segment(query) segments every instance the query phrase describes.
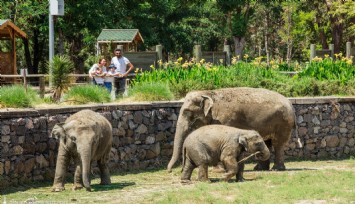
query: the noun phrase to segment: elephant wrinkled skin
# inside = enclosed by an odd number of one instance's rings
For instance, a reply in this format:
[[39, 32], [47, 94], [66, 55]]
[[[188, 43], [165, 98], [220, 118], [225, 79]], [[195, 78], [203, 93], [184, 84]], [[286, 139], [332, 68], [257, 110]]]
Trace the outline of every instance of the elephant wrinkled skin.
[[270, 158], [270, 152], [259, 133], [253, 130], [244, 130], [228, 126], [220, 125], [207, 125], [209, 126], [204, 126], [194, 131], [188, 136], [184, 142], [182, 155], [183, 159], [183, 170], [181, 178], [182, 181], [190, 180], [193, 169], [199, 166], [198, 180], [203, 181], [208, 180], [208, 166], [215, 165], [219, 162], [223, 163], [226, 169], [223, 180], [228, 181], [236, 174], [236, 181], [243, 181], [244, 162], [238, 163], [242, 158], [242, 153], [245, 151], [251, 153], [261, 152], [256, 155], [256, 159], [264, 161]]
[[112, 129], [111, 125], [107, 119], [99, 114], [90, 110], [82, 110], [72, 115], [63, 123], [56, 124], [53, 129], [51, 134], [55, 139], [60, 139], [54, 181], [52, 190], [56, 192], [64, 190], [64, 179], [65, 173], [70, 161], [70, 158], [73, 158], [76, 166], [74, 177], [74, 184], [73, 189], [75, 190], [84, 187], [89, 191], [91, 191], [90, 183], [91, 163], [96, 160], [100, 171], [101, 184], [106, 185], [111, 184], [110, 175], [108, 167], [109, 156], [112, 145]]
[[[243, 129], [256, 130], [263, 138], [269, 149], [273, 146], [275, 153], [275, 159], [273, 169], [280, 170], [285, 170], [284, 159], [284, 147], [290, 138], [291, 134], [293, 128], [297, 128], [293, 106], [289, 100], [277, 92], [259, 88], [252, 88], [243, 87], [239, 88], [228, 88], [216, 90], [195, 91], [187, 94], [183, 105], [180, 110], [179, 118], [178, 118], [174, 143], [173, 154], [167, 168], [170, 173], [172, 168], [181, 155], [183, 142], [189, 133], [200, 127], [211, 124], [220, 124]], [[266, 161], [259, 161], [255, 169], [258, 170], [269, 170], [270, 160]]]

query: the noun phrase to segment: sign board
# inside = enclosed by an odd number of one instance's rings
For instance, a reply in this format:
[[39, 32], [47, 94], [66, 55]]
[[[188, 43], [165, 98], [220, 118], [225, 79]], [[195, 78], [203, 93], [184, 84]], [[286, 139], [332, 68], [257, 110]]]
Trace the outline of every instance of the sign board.
[[50, 0], [50, 14], [52, 15], [56, 15], [63, 16], [64, 14], [64, 0]]

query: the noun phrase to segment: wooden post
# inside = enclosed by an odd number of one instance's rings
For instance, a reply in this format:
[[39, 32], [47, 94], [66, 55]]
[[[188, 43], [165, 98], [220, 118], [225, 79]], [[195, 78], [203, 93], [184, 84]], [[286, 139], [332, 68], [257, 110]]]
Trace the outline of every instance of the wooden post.
[[329, 49], [331, 52], [331, 58], [334, 59], [334, 44], [329, 44]]
[[162, 45], [156, 45], [157, 59], [158, 57], [157, 61], [161, 60], [163, 62], [162, 47]]
[[231, 65], [231, 52], [230, 45], [224, 45], [223, 51], [226, 52], [226, 65], [229, 65], [227, 66]]
[[351, 42], [346, 42], [346, 58], [350, 59], [352, 53], [351, 52]]
[[316, 44], [311, 44], [310, 47], [310, 61], [312, 61], [313, 57], [314, 59], [316, 55], [315, 52], [316, 51], [315, 48], [316, 48], [315, 45]]
[[196, 58], [196, 62], [200, 62], [200, 61], [202, 57], [201, 45], [195, 45], [194, 50], [194, 57]]
[[21, 69], [21, 74], [23, 78], [23, 82], [25, 91], [27, 94], [27, 81], [26, 76], [27, 72], [26, 74], [27, 70], [28, 69]]
[[44, 76], [40, 76], [39, 79], [40, 93], [40, 97], [43, 98], [44, 98], [45, 92], [45, 77]]

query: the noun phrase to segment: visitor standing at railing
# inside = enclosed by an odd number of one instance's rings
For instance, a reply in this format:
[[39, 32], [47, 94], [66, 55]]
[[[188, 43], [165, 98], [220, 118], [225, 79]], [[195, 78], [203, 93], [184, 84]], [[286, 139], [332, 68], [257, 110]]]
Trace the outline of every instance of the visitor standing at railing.
[[100, 86], [104, 86], [104, 82], [106, 73], [107, 73], [105, 65], [106, 65], [106, 60], [104, 58], [100, 58], [98, 64], [94, 64], [89, 71], [89, 75], [92, 79], [93, 77], [93, 83]]
[[[111, 63], [115, 65], [117, 73], [118, 71], [122, 75], [115, 77], [115, 85], [116, 91], [115, 89], [116, 97], [120, 94], [121, 95], [125, 92], [126, 86], [126, 80], [128, 75], [134, 68], [133, 64], [129, 61], [126, 57], [122, 56], [122, 52], [121, 49], [116, 48], [114, 52], [115, 56], [115, 57], [112, 58]], [[128, 67], [128, 71], [127, 69]]]
[[117, 72], [116, 68], [114, 64], [111, 64], [108, 68], [104, 82], [105, 86], [110, 93], [112, 92], [112, 85], [114, 82], [114, 78], [117, 77], [119, 77], [123, 75], [118, 72]]

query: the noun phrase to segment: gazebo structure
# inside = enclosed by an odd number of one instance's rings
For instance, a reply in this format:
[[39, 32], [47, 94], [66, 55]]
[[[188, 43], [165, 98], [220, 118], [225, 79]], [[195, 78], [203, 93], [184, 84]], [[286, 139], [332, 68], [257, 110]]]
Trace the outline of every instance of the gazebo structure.
[[101, 55], [107, 57], [108, 57], [112, 54], [113, 50], [119, 46], [121, 46], [122, 47], [124, 52], [137, 52], [137, 48], [140, 43], [144, 44], [144, 41], [138, 29], [103, 29], [97, 39], [97, 55]]
[[4, 20], [0, 19], [0, 41], [7, 41], [8, 43], [9, 44], [4, 43], [5, 46], [0, 47], [0, 74], [4, 74], [13, 75], [17, 74], [16, 57], [16, 37], [25, 38], [27, 38], [27, 35], [10, 20]]

